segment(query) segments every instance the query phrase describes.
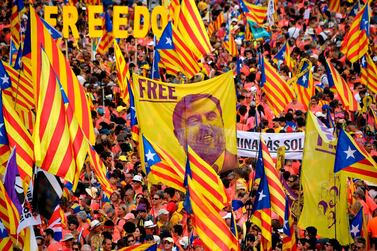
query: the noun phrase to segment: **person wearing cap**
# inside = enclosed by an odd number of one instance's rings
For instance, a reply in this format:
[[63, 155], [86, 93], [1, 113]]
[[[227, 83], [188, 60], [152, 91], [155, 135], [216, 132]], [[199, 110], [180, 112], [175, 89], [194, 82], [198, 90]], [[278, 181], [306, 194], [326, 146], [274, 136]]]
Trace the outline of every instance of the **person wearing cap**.
[[91, 247], [95, 249], [99, 249], [101, 247], [103, 239], [102, 232], [102, 226], [101, 222], [97, 220], [93, 220], [90, 224], [90, 232], [87, 238], [87, 243], [90, 243]]
[[63, 251], [65, 251], [72, 250], [73, 242], [75, 238], [74, 237], [71, 233], [66, 233], [68, 234], [64, 235], [63, 239], [61, 241], [63, 245]]
[[163, 239], [163, 247], [162, 251], [172, 251], [174, 246], [174, 241], [172, 237], [167, 237]]
[[143, 179], [141, 175], [135, 175], [132, 180], [132, 186], [136, 194], [141, 194], [143, 193], [143, 189], [142, 185]]
[[158, 217], [157, 226], [159, 231], [166, 230], [170, 230], [171, 226], [170, 222], [169, 221], [169, 211], [168, 211], [165, 209], [160, 209], [158, 213]]

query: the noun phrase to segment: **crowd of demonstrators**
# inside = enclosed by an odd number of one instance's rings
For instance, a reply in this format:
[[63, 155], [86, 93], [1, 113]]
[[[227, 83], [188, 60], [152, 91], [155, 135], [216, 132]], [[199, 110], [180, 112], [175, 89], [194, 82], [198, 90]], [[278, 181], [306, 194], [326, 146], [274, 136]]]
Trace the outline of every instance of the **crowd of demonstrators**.
[[[71, 66], [80, 82], [91, 95], [92, 103], [92, 116], [97, 138], [95, 147], [107, 169], [107, 178], [117, 189], [109, 198], [105, 198], [88, 163], [83, 168], [77, 192], [66, 192], [60, 204], [65, 214], [61, 241], [54, 240], [54, 231], [46, 226], [36, 229], [36, 235], [39, 250], [112, 250], [144, 243], [157, 243], [162, 250], [203, 250], [204, 246], [193, 229], [192, 223], [183, 206], [184, 194], [162, 184], [149, 184], [141, 163], [136, 143], [131, 139], [129, 106], [120, 100], [113, 48], [105, 55], [93, 54], [92, 49], [93, 42], [88, 35], [85, 5], [80, 2], [76, 4], [79, 13], [78, 27], [81, 39], [69, 39], [67, 47], [62, 43], [62, 50], [67, 53]], [[214, 51], [202, 61], [202, 72], [189, 81], [181, 74], [174, 76], [168, 75], [161, 69], [163, 81], [177, 83], [198, 81], [214, 77], [228, 71], [234, 71], [237, 94], [237, 130], [277, 133], [305, 132], [306, 108], [294, 99], [278, 117], [274, 115], [260, 86], [261, 70], [258, 65], [258, 53], [262, 53], [276, 68], [278, 73], [287, 81], [298, 71], [299, 64], [303, 58], [310, 59], [316, 90], [310, 101], [309, 110], [325, 123], [329, 123], [328, 114], [330, 114], [336, 129], [345, 128], [376, 160], [377, 152], [376, 122], [370, 113], [353, 113], [345, 110], [337, 95], [329, 86], [324, 64], [326, 58], [332, 62], [351, 88], [361, 107], [368, 105], [368, 109], [376, 111], [376, 97], [360, 79], [360, 63], [351, 64], [340, 51], [341, 43], [353, 19], [349, 14], [356, 1], [341, 1], [341, 12], [336, 14], [328, 12], [328, 1], [277, 1], [275, 24], [271, 26], [264, 25], [271, 37], [263, 40], [247, 40], [246, 35], [246, 20], [242, 16], [238, 1], [200, 0], [197, 4], [206, 26], [221, 13], [225, 13], [229, 28], [236, 41], [242, 67], [237, 75], [237, 58], [230, 56], [223, 46], [223, 41], [226, 34], [226, 25], [215, 31], [210, 38]], [[259, 250], [261, 230], [249, 222], [257, 188], [250, 185], [254, 172], [256, 159], [239, 157], [239, 166], [232, 171], [221, 176], [229, 197], [243, 202], [243, 207], [235, 212], [239, 242], [242, 250]], [[133, 6], [146, 5], [146, 1], [114, 0], [113, 5], [126, 5], [130, 7], [129, 15], [128, 38], [118, 41], [131, 72], [149, 76], [153, 59], [153, 34], [149, 32], [146, 38], [138, 39], [132, 35]], [[368, 218], [367, 227], [373, 250], [377, 249], [377, 190], [360, 180], [355, 183], [355, 191], [349, 207], [351, 220], [363, 205]], [[301, 160], [286, 160], [280, 172], [282, 182], [293, 203], [292, 210], [295, 219], [299, 217], [303, 202], [300, 181]], [[342, 250], [337, 239], [319, 239], [316, 228], [309, 227], [304, 230], [297, 229], [297, 249], [302, 250]], [[2, 1], [0, 5], [0, 49], [3, 61], [8, 61], [10, 36], [10, 1]], [[371, 1], [371, 29], [369, 41], [369, 54], [377, 64], [377, 1]], [[274, 61], [273, 57], [286, 42], [293, 48], [290, 56], [294, 66], [290, 68], [281, 61]], [[282, 250], [282, 225], [276, 216], [273, 221], [273, 250]], [[43, 6], [51, 4], [62, 6], [64, 1], [42, 1], [34, 3], [37, 12], [43, 16]], [[367, 240], [361, 237], [356, 240], [351, 249], [366, 250]], [[225, 209], [221, 214], [230, 227], [230, 214]], [[363, 103], [365, 95], [373, 98], [370, 104]], [[21, 15], [23, 24], [27, 23], [28, 15]], [[59, 17], [57, 26], [60, 30], [63, 22]], [[366, 201], [366, 191], [374, 201]], [[253, 1], [266, 5], [266, 1]]]

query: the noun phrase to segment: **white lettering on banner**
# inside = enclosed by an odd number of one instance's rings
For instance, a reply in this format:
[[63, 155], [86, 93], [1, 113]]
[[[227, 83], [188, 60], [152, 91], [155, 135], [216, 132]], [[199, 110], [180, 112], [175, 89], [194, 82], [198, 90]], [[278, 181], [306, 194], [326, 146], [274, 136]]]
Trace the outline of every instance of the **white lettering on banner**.
[[[285, 154], [285, 159], [302, 159], [302, 157], [304, 146], [304, 141], [305, 135], [302, 131], [297, 133], [262, 133], [263, 140], [264, 139], [273, 159], [277, 157], [277, 151], [280, 146], [285, 146], [286, 149]], [[242, 157], [257, 157], [258, 152], [260, 135], [261, 133], [253, 132], [237, 131], [237, 143], [238, 155]]]

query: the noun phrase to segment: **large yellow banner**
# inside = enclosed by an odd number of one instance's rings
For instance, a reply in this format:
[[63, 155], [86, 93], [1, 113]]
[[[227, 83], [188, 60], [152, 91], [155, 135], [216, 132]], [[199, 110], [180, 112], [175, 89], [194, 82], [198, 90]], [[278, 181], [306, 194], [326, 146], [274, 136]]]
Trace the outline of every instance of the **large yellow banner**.
[[171, 155], [184, 167], [186, 160], [186, 149], [188, 145], [203, 159], [217, 171], [221, 172], [235, 168], [237, 163], [236, 134], [236, 95], [232, 71], [215, 78], [197, 83], [183, 84], [171, 84], [153, 80], [136, 75], [133, 76], [133, 90], [137, 117], [141, 134]]
[[332, 129], [328, 128], [321, 122], [310, 112], [308, 112], [305, 139], [305, 143], [302, 167], [301, 181], [303, 189], [304, 203], [303, 209], [298, 222], [298, 226], [304, 229], [309, 226], [313, 226], [317, 228], [319, 236], [323, 238], [335, 238], [343, 245], [347, 245], [353, 241], [349, 233], [349, 227], [347, 209], [347, 185], [345, 176], [334, 175], [334, 166], [337, 140], [333, 133]]

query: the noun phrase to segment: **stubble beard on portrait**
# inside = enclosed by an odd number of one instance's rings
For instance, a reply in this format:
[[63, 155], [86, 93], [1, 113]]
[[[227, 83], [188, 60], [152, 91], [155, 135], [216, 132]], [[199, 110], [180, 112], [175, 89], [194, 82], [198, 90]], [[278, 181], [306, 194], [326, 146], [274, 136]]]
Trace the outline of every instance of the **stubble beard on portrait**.
[[209, 164], [213, 165], [219, 157], [225, 150], [225, 142], [224, 138], [223, 129], [215, 126], [201, 126], [198, 134], [194, 135], [188, 133], [187, 137], [189, 146], [204, 160]]

